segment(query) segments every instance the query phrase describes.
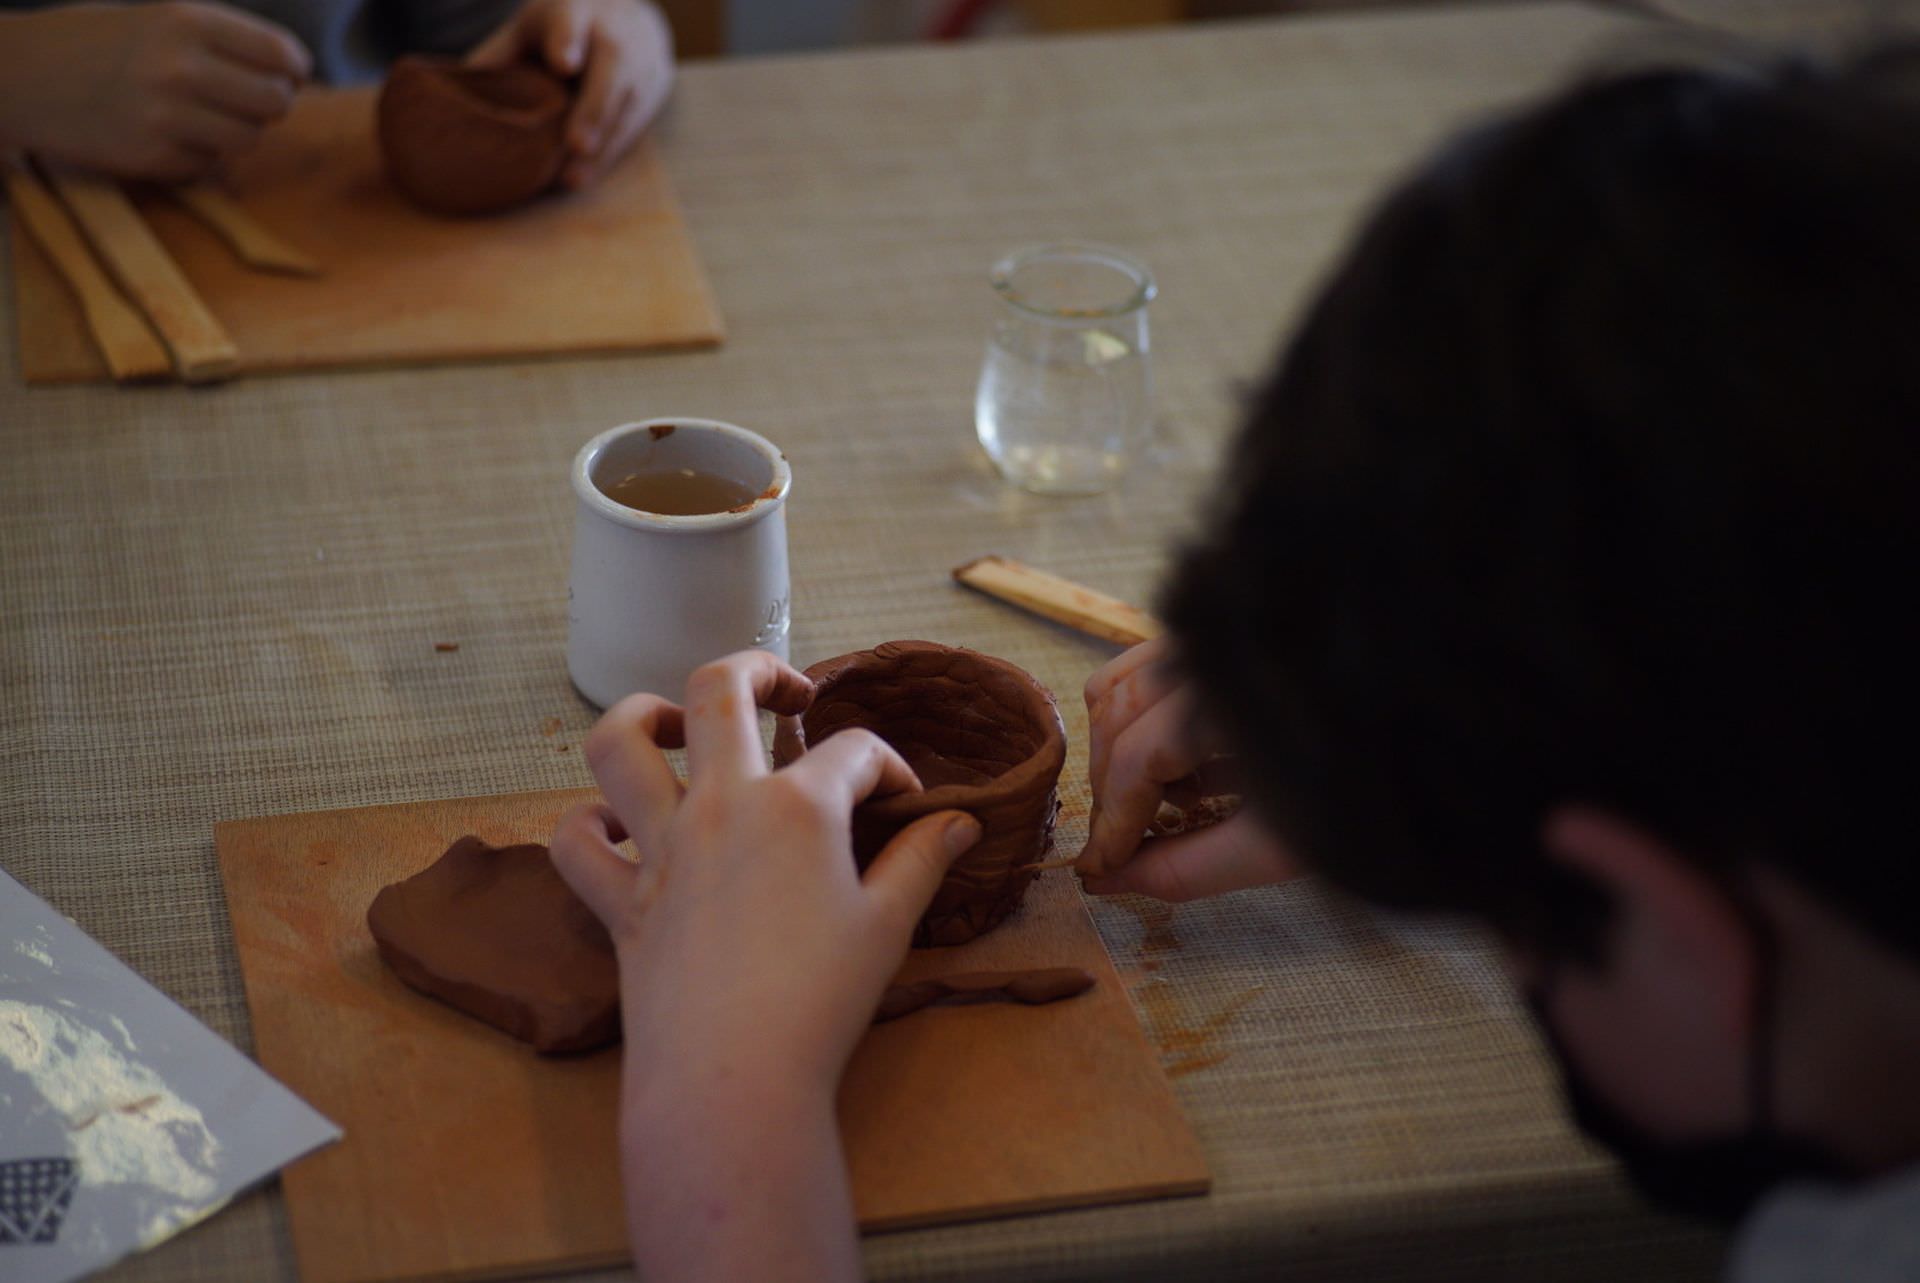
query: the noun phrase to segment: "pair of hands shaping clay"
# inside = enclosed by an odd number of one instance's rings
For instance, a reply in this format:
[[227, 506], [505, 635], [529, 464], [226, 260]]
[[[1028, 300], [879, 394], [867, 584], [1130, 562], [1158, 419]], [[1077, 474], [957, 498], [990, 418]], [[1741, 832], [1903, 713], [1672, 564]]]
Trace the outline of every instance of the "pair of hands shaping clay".
[[[924, 792], [874, 799], [856, 809], [853, 819], [855, 858], [863, 869], [894, 834], [921, 816], [945, 809], [967, 810], [982, 823], [982, 838], [950, 871], [914, 934], [916, 946], [961, 944], [1000, 923], [1017, 907], [1049, 845], [1057, 811], [1056, 783], [1065, 758], [1064, 729], [1053, 696], [1025, 672], [1001, 659], [927, 642], [895, 642], [814, 665], [815, 700], [803, 716], [783, 719], [776, 737], [775, 759], [784, 766], [837, 730], [864, 725], [898, 749], [923, 781]], [[618, 969], [608, 932], [562, 881], [542, 845], [495, 848], [468, 836], [419, 874], [381, 890], [369, 910], [368, 923], [383, 958], [404, 982], [549, 1053], [592, 1050], [619, 1038]], [[1007, 1000], [1032, 1004], [1068, 998], [1092, 986], [1092, 977], [1073, 968], [1038, 972], [958, 974], [889, 989], [875, 1019], [891, 1019], [932, 1003]]]

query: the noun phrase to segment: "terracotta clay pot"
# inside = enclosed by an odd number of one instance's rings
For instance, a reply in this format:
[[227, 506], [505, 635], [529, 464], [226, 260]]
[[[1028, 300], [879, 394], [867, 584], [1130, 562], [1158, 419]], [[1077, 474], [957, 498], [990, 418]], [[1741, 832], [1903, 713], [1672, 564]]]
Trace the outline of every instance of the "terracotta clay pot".
[[853, 834], [856, 861], [863, 869], [896, 833], [919, 817], [950, 808], [969, 812], [983, 824], [983, 838], [950, 871], [916, 930], [915, 946], [962, 944], [1001, 922], [1017, 906], [1050, 845], [1057, 810], [1056, 783], [1065, 759], [1065, 731], [1052, 694], [1011, 663], [972, 651], [921, 641], [900, 641], [827, 660], [806, 670], [817, 688], [806, 714], [780, 718], [775, 744], [775, 760], [784, 766], [838, 730], [863, 726], [891, 744], [919, 774], [925, 792], [871, 800], [854, 811]]
[[540, 68], [526, 63], [497, 69], [468, 69], [451, 60], [409, 56], [394, 62], [380, 94], [377, 109], [379, 140], [389, 178], [416, 204], [436, 213], [466, 215], [496, 212], [523, 203], [552, 186], [565, 160], [564, 124], [573, 98], [567, 84]]

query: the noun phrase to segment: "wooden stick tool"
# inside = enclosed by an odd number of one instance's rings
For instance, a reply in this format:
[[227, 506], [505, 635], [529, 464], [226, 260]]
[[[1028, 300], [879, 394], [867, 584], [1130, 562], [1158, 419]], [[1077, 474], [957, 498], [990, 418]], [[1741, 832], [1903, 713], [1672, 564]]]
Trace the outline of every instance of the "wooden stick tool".
[[167, 351], [139, 313], [118, 291], [88, 249], [76, 227], [50, 191], [22, 161], [4, 162], [6, 194], [19, 222], [42, 249], [78, 299], [91, 334], [113, 377], [120, 382], [170, 378], [173, 366]]
[[107, 178], [56, 169], [51, 176], [53, 186], [86, 237], [122, 289], [139, 308], [167, 346], [179, 377], [188, 382], [208, 382], [233, 376], [238, 366], [238, 350], [117, 183]]
[[1119, 600], [1009, 558], [989, 555], [961, 565], [952, 572], [955, 580], [964, 585], [1090, 635], [1130, 647], [1159, 635], [1162, 626], [1145, 612]]
[[320, 274], [319, 264], [261, 223], [229, 193], [214, 183], [202, 181], [177, 185], [169, 189], [172, 196], [220, 237], [242, 263], [253, 269], [290, 275], [312, 277]]

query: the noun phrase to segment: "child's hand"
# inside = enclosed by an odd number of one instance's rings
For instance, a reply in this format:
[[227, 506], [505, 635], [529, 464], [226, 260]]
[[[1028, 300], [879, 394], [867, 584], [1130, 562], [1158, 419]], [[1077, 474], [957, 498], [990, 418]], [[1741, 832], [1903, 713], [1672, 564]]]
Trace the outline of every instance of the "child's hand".
[[74, 4], [0, 17], [0, 147], [20, 147], [46, 159], [130, 178], [185, 181], [215, 170], [254, 142], [265, 127], [287, 113], [297, 88], [310, 74], [310, 56], [296, 37], [276, 24], [225, 5], [171, 0], [153, 4]]
[[[861, 876], [851, 853], [850, 812], [864, 797], [921, 788], [899, 754], [869, 732], [841, 730], [785, 769], [772, 771], [760, 737], [757, 708], [798, 714], [812, 697], [808, 680], [764, 651], [745, 651], [697, 671], [688, 685], [686, 708], [643, 693], [614, 705], [588, 736], [585, 751], [606, 803], [575, 808], [560, 821], [550, 847], [557, 869], [610, 928], [619, 958], [624, 1040], [622, 1136], [635, 1255], [643, 1277], [823, 1278], [857, 1276], [860, 1261], [832, 1104], [838, 1079], [951, 861], [979, 838], [978, 822], [959, 812], [937, 812], [904, 829]], [[661, 749], [686, 746], [690, 780], [682, 786]], [[615, 845], [630, 835], [640, 858], [630, 861]]]
[[[747, 1074], [776, 1049], [782, 1077], [804, 1076], [829, 1092], [908, 947], [909, 936], [954, 856], [977, 841], [979, 825], [961, 812], [939, 812], [906, 829], [861, 877], [853, 861], [849, 818], [855, 805], [869, 796], [920, 790], [919, 782], [899, 754], [871, 733], [852, 729], [833, 735], [788, 768], [772, 771], [760, 735], [757, 708], [796, 715], [812, 696], [807, 679], [762, 650], [739, 653], [695, 673], [685, 710], [653, 695], [633, 695], [611, 709], [591, 732], [584, 748], [607, 805], [578, 808], [561, 821], [551, 849], [558, 869], [608, 925], [633, 986], [622, 996], [630, 1053], [706, 1074], [729, 1068]], [[685, 743], [690, 781], [682, 787], [661, 750]], [[640, 857], [629, 861], [613, 844], [629, 834]]]
[[630, 147], [667, 98], [673, 79], [672, 37], [664, 18], [648, 0], [531, 0], [471, 52], [465, 61], [472, 66], [503, 66], [527, 57], [543, 62], [556, 75], [579, 78], [576, 102], [565, 128], [569, 157], [560, 180], [576, 190], [593, 182]]
[[1188, 900], [1290, 879], [1300, 872], [1282, 846], [1245, 810], [1221, 824], [1182, 835], [1148, 840], [1145, 835], [1164, 800], [1189, 801], [1199, 795], [1192, 778], [1211, 756], [1206, 746], [1193, 740], [1191, 693], [1175, 684], [1166, 666], [1168, 647], [1162, 639], [1131, 648], [1094, 674], [1084, 690], [1090, 716], [1089, 776], [1093, 798], [1089, 838], [1076, 863], [1088, 891], [1099, 895], [1131, 891], [1166, 900]]

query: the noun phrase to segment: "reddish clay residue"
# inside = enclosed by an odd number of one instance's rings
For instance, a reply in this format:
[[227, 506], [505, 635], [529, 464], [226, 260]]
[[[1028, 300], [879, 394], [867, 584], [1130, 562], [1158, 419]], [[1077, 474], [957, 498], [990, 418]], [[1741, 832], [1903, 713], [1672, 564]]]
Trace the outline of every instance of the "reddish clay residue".
[[1162, 979], [1153, 979], [1133, 991], [1156, 1045], [1166, 1059], [1166, 1070], [1170, 1077], [1184, 1076], [1221, 1063], [1230, 1057], [1231, 1052], [1217, 1047], [1219, 1036], [1265, 988], [1257, 985], [1245, 990], [1210, 1015], [1197, 1021], [1176, 987]]
[[1121, 902], [1140, 920], [1143, 932], [1139, 948], [1141, 966], [1144, 971], [1156, 971], [1160, 969], [1163, 956], [1180, 950], [1181, 942], [1173, 930], [1174, 906], [1164, 902], [1138, 897], [1129, 897]]
[[677, 429], [677, 425], [669, 424], [656, 424], [650, 426], [648, 430], [652, 440], [659, 441], [673, 434]]
[[1263, 990], [1265, 986], [1255, 986], [1238, 995], [1223, 1008], [1194, 1027], [1175, 1029], [1162, 1035], [1158, 1042], [1162, 1052], [1198, 1052], [1207, 1049], [1221, 1031]]
[[81, 1132], [92, 1126], [109, 1109], [120, 1114], [134, 1116], [141, 1115], [149, 1108], [163, 1099], [160, 1094], [152, 1094], [135, 1100], [108, 1106], [104, 1109], [97, 1109], [78, 1122], [69, 1124], [68, 1128], [69, 1132]]
[[450, 653], [457, 652], [460, 648], [460, 643], [447, 641], [434, 643], [435, 651], [441, 653]]
[[564, 723], [562, 718], [556, 716], [547, 718], [541, 725], [540, 732], [543, 737], [551, 738], [563, 728]]
[[728, 513], [738, 513], [745, 512], [759, 502], [778, 498], [779, 490], [778, 482], [770, 485], [762, 492], [753, 499], [746, 502], [727, 509]]
[[1222, 1052], [1206, 1055], [1195, 1056], [1177, 1061], [1165, 1067], [1165, 1072], [1170, 1079], [1176, 1079], [1222, 1063], [1229, 1058], [1229, 1053]]

